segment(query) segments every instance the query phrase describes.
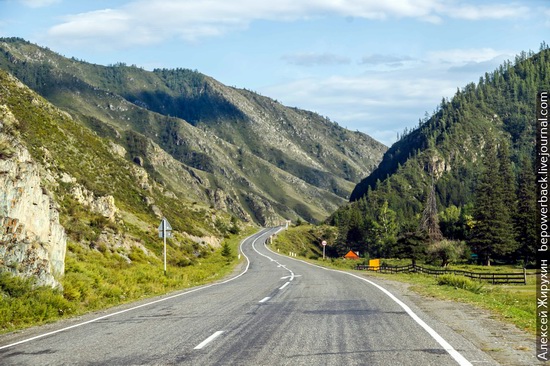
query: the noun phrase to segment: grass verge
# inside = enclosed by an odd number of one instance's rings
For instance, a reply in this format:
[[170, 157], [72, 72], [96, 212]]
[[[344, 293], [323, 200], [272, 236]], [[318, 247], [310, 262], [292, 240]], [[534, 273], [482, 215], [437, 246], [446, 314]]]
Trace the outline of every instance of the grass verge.
[[70, 244], [66, 259], [66, 272], [61, 280], [63, 290], [34, 286], [32, 279], [23, 279], [7, 273], [0, 273], [0, 334], [59, 320], [66, 317], [76, 316], [92, 311], [106, 308], [141, 299], [212, 282], [230, 274], [234, 269], [239, 260], [237, 256], [241, 240], [255, 232], [255, 228], [249, 228], [246, 232], [226, 238], [221, 247], [204, 258], [198, 258], [195, 264], [183, 267], [169, 266], [165, 277], [161, 262], [134, 261], [130, 263], [123, 257], [114, 253], [90, 250], [74, 243]]

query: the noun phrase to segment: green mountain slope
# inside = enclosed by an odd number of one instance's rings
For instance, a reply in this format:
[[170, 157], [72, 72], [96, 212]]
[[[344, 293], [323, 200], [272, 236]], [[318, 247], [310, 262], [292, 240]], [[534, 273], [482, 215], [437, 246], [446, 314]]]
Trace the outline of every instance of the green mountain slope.
[[[1, 264], [12, 272], [40, 278], [43, 283], [53, 284], [51, 276], [56, 278], [63, 274], [65, 247], [95, 249], [111, 259], [113, 255], [123, 261], [158, 263], [162, 257], [162, 242], [157, 238], [157, 228], [162, 216], [168, 217], [175, 231], [174, 244], [169, 247], [171, 265], [175, 266], [193, 263], [199, 256], [208, 256], [235, 223], [227, 213], [215, 210], [192, 201], [187, 193], [169, 191], [143, 168], [135, 164], [124, 152], [123, 147], [101, 137], [65, 112], [55, 107], [6, 72], [0, 70], [0, 166], [3, 188], [0, 197], [0, 222], [2, 229], [0, 252]], [[43, 202], [50, 213], [37, 211], [33, 207], [41, 207]], [[183, 176], [187, 171], [168, 166]], [[170, 158], [157, 164], [173, 163]], [[159, 148], [152, 145], [145, 148], [153, 150]]]
[[[444, 100], [431, 117], [421, 121], [418, 127], [404, 134], [399, 141], [389, 148], [378, 168], [356, 186], [351, 196], [352, 203], [337, 211], [329, 221], [339, 226], [342, 250], [351, 245], [375, 255], [388, 254], [398, 246], [397, 239], [418, 227], [432, 184], [434, 184], [441, 229], [446, 237], [466, 241], [471, 244], [470, 249], [475, 253], [480, 250], [473, 245], [483, 225], [475, 219], [483, 217], [479, 204], [485, 197], [479, 197], [478, 187], [491, 165], [496, 165], [501, 173], [494, 181], [494, 190], [501, 186], [509, 192], [496, 200], [506, 200], [507, 216], [514, 218], [525, 212], [525, 207], [521, 208], [520, 188], [525, 182], [525, 172], [533, 170], [535, 137], [535, 107], [537, 91], [550, 89], [550, 52], [544, 43], [539, 54], [520, 54], [513, 63], [508, 61], [498, 69], [481, 77], [478, 84], [473, 83], [458, 91], [451, 100]], [[515, 246], [519, 250], [500, 256], [505, 259], [516, 258], [526, 259], [533, 258], [532, 240], [521, 234], [530, 223], [515, 218]], [[488, 161], [490, 156], [497, 156], [497, 149], [499, 158]], [[534, 184], [528, 190], [534, 192]], [[509, 166], [510, 176], [505, 173]]]
[[317, 114], [283, 106], [275, 101], [246, 90], [228, 87], [198, 72], [184, 69], [147, 71], [121, 64], [109, 67], [94, 65], [61, 56], [51, 51], [18, 39], [1, 39], [0, 44], [0, 68], [7, 70], [58, 107], [62, 108], [98, 134], [125, 148], [128, 157], [143, 165], [149, 175], [172, 192], [186, 193], [195, 200], [229, 212], [243, 220], [254, 221], [264, 225], [277, 223], [282, 218], [294, 219], [300, 217], [310, 221], [322, 220], [346, 200], [357, 181], [375, 168], [386, 148], [366, 135], [344, 129]]

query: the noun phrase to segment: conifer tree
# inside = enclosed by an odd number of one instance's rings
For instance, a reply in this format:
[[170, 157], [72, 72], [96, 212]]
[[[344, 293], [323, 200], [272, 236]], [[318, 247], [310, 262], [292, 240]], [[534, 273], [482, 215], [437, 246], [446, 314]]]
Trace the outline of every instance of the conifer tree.
[[476, 188], [476, 199], [474, 217], [476, 222], [473, 231], [473, 236], [470, 242], [473, 250], [486, 265], [490, 265], [491, 260], [497, 257], [505, 256], [513, 252], [517, 247], [514, 236], [512, 218], [510, 208], [506, 203], [508, 199], [504, 197], [506, 191], [502, 173], [500, 167], [506, 163], [498, 160], [497, 150], [492, 142], [488, 142], [483, 163], [485, 169], [480, 178]]
[[519, 175], [517, 199], [518, 199], [517, 211], [514, 219], [517, 236], [515, 236], [520, 247], [518, 253], [523, 259], [525, 264], [535, 258], [537, 235], [537, 225], [536, 220], [537, 214], [535, 184], [536, 179], [533, 165], [530, 157], [523, 157], [521, 164], [521, 170]]

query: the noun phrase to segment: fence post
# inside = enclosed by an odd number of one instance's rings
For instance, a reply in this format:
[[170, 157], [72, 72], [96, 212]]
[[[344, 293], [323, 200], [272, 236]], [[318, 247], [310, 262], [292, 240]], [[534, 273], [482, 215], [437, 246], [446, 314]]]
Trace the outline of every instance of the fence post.
[[526, 286], [527, 282], [527, 278], [526, 269], [524, 266], [523, 271], [524, 279], [524, 283]]

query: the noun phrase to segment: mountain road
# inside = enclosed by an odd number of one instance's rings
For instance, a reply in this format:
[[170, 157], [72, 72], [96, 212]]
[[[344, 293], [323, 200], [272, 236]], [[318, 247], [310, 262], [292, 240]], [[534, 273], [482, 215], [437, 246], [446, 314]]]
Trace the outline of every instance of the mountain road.
[[279, 228], [262, 230], [240, 243], [245, 260], [240, 272], [225, 280], [91, 316], [60, 325], [41, 327], [0, 338], [0, 364], [5, 365], [371, 365], [495, 365], [494, 361], [462, 336], [425, 314], [414, 305], [399, 297], [395, 290], [382, 287], [373, 279], [354, 273], [323, 268], [273, 252], [264, 242]]

